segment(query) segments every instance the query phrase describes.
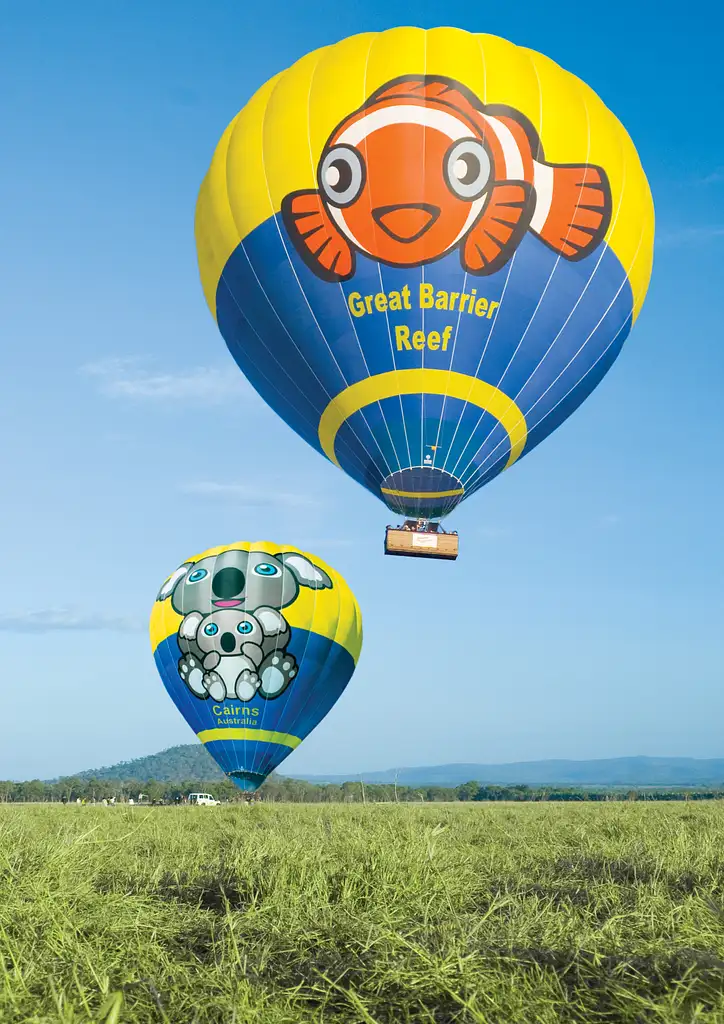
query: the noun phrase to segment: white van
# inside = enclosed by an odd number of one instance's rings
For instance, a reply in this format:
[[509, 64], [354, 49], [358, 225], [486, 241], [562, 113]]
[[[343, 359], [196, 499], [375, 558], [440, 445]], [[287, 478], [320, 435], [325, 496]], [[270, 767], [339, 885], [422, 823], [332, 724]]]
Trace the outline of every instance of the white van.
[[191, 793], [188, 797], [189, 804], [198, 805], [208, 805], [212, 806], [219, 805], [220, 801], [215, 800], [212, 795], [205, 793]]

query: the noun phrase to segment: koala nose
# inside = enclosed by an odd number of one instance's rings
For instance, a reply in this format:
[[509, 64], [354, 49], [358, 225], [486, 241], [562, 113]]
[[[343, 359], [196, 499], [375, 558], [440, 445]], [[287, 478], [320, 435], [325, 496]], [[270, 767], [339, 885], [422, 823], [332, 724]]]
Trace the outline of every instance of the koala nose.
[[235, 650], [236, 644], [236, 638], [232, 632], [224, 632], [220, 639], [220, 646], [225, 653], [230, 654]]
[[243, 572], [238, 568], [231, 566], [227, 566], [216, 573], [213, 578], [212, 585], [212, 590], [215, 596], [220, 599], [230, 599], [235, 597], [242, 593], [245, 585], [245, 577]]

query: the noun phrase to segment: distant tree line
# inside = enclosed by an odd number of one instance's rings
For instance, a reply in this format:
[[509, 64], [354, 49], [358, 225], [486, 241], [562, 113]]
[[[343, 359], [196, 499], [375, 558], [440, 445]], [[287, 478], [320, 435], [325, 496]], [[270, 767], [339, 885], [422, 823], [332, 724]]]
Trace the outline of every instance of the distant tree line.
[[[271, 775], [258, 791], [257, 797], [265, 802], [320, 803], [444, 802], [499, 801], [533, 802], [552, 801], [655, 801], [724, 799], [724, 788], [677, 789], [588, 789], [576, 787], [497, 786], [470, 781], [456, 787], [430, 786], [414, 787], [391, 784], [370, 784], [349, 781], [339, 784], [318, 784]], [[208, 792], [224, 803], [240, 803], [249, 798], [227, 779], [212, 782], [195, 780], [175, 781], [100, 779], [72, 777], [54, 781], [0, 782], [0, 802], [102, 803], [107, 802], [164, 805], [183, 803], [190, 792]]]

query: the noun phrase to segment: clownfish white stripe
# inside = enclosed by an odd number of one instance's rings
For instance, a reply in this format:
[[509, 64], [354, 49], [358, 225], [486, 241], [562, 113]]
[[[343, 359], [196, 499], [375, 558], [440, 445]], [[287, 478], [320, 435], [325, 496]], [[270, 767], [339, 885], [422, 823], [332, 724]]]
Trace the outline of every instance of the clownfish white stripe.
[[526, 180], [523, 161], [518, 145], [513, 134], [507, 126], [496, 118], [483, 115], [485, 121], [495, 133], [503, 151], [506, 167], [506, 176], [508, 180], [522, 181]]
[[333, 143], [356, 146], [370, 134], [380, 128], [403, 123], [419, 125], [435, 129], [446, 135], [453, 141], [472, 137], [474, 133], [470, 126], [450, 113], [422, 105], [411, 104], [385, 107], [370, 112], [348, 126]]
[[458, 244], [462, 238], [466, 235], [480, 214], [486, 202], [488, 193], [486, 192], [478, 199], [472, 202], [469, 214], [463, 227], [456, 238], [451, 248]]
[[554, 168], [550, 166], [534, 161], [534, 184], [536, 196], [536, 205], [530, 224], [531, 229], [539, 235], [545, 224], [549, 214], [553, 197], [554, 175]]
[[328, 208], [330, 215], [344, 235], [361, 251], [370, 254], [369, 249], [361, 243], [348, 226], [342, 209], [330, 205]]

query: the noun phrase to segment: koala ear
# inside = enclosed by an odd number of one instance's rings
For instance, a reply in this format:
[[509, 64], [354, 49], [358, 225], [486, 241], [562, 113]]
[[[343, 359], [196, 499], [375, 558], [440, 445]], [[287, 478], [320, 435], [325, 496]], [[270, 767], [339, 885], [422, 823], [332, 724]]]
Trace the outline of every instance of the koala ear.
[[286, 568], [290, 570], [300, 585], [316, 589], [332, 588], [332, 582], [325, 572], [300, 554], [292, 552], [278, 554], [277, 558]]
[[178, 583], [186, 576], [189, 570], [194, 563], [188, 562], [182, 564], [168, 579], [161, 588], [155, 600], [159, 602], [164, 600], [170, 596]]
[[194, 611], [185, 616], [180, 625], [178, 632], [180, 636], [186, 639], [195, 639], [199, 626], [204, 617], [200, 612]]

